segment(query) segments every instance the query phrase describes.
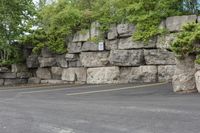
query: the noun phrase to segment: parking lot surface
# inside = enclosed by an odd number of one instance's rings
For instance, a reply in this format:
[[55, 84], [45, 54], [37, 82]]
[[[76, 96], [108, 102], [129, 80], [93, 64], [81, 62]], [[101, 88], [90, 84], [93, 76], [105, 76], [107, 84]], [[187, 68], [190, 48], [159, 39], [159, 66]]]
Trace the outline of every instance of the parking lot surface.
[[200, 133], [200, 94], [176, 94], [172, 92], [172, 87], [170, 83], [163, 83], [161, 84], [149, 84], [143, 85], [139, 84], [101, 85], [64, 85], [54, 86], [32, 87], [22, 87], [0, 88], [0, 133]]

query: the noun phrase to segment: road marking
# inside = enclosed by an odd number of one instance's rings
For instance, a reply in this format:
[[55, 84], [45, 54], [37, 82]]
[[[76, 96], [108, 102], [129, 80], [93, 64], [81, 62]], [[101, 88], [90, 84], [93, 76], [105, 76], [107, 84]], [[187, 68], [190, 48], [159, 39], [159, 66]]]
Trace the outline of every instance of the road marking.
[[1, 89], [0, 88], [0, 92], [4, 92], [17, 91], [23, 91], [32, 90], [45, 89], [45, 90], [51, 88], [59, 88], [57, 87], [62, 88], [66, 87], [64, 88], [68, 87], [78, 86], [80, 85], [67, 85], [63, 86], [65, 85], [59, 85], [61, 86], [57, 85], [59, 86], [54, 85], [50, 86], [30, 86], [24, 87], [17, 89], [19, 88], [13, 89], [15, 87], [10, 88], [12, 89], [9, 88], [5, 89], [7, 88]]
[[163, 83], [159, 83], [144, 85], [135, 86], [129, 87], [118, 88], [112, 89], [102, 90], [94, 91], [82, 92], [78, 93], [74, 93], [66, 94], [68, 96], [85, 95], [88, 94], [100, 93], [107, 92], [117, 91], [131, 89], [139, 88], [148, 87], [157, 86], [166, 84], [169, 82], [165, 82]]
[[24, 94], [31, 94], [36, 93], [49, 92], [60, 91], [64, 90], [77, 89], [85, 88], [88, 87], [86, 88], [90, 87], [88, 88], [92, 87], [96, 87], [109, 86], [107, 85], [92, 85], [88, 86], [83, 86], [77, 87], [63, 88], [57, 89], [45, 90], [31, 91], [24, 92], [20, 92], [18, 93], [23, 95]]

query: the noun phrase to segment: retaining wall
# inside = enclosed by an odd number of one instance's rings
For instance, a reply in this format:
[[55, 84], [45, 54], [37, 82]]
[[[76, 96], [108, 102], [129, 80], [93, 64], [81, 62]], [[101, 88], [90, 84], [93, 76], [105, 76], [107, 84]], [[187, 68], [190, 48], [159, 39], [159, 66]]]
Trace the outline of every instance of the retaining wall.
[[[25, 80], [29, 83], [86, 83], [90, 84], [111, 83], [124, 83], [147, 82], [160, 82], [171, 81], [174, 74], [175, 66], [175, 55], [169, 50], [170, 44], [174, 39], [182, 24], [189, 22], [195, 21], [198, 19], [194, 14], [189, 16], [180, 16], [170, 17], [163, 21], [160, 26], [162, 28], [166, 28], [169, 30], [169, 34], [153, 38], [147, 43], [133, 41], [132, 36], [135, 31], [135, 26], [131, 24], [124, 24], [112, 25], [108, 33], [106, 33], [103, 47], [99, 46], [99, 42], [95, 43], [96, 42], [87, 41], [91, 38], [99, 37], [102, 33], [98, 29], [98, 23], [93, 23], [91, 27], [91, 31], [81, 32], [76, 33], [71, 41], [68, 45], [68, 53], [62, 55], [52, 54], [47, 48], [43, 48], [40, 55], [35, 55], [29, 52], [31, 50], [26, 50], [27, 57], [26, 62], [26, 66], [27, 68], [25, 72], [30, 74], [24, 76], [21, 72], [21, 70], [15, 71], [13, 65], [12, 70], [4, 72], [2, 71], [0, 75], [0, 81], [1, 85], [6, 85], [9, 83], [20, 83], [18, 81]], [[10, 74], [15, 76], [7, 76]], [[17, 81], [11, 82], [9, 80]]]

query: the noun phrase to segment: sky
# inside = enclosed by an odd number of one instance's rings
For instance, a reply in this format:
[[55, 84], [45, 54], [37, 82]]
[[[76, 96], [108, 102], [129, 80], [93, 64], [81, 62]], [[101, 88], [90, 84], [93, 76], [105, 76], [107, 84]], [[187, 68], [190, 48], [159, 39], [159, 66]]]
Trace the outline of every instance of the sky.
[[[36, 5], [39, 1], [40, 0], [33, 0], [33, 1]], [[47, 0], [47, 3], [49, 3], [53, 1], [54, 0]]]

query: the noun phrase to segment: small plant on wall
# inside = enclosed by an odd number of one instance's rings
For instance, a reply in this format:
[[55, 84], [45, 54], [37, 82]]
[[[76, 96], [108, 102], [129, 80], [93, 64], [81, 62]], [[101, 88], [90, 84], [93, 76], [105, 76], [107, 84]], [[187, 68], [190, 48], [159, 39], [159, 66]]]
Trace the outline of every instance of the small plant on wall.
[[[195, 22], [191, 23], [189, 23], [183, 26], [181, 31], [177, 36], [176, 40], [171, 44], [171, 48], [172, 50], [176, 55], [179, 59], [184, 59], [184, 57], [191, 55], [199, 55], [200, 53], [200, 24]], [[199, 57], [196, 61], [196, 62], [200, 63], [200, 59]]]

